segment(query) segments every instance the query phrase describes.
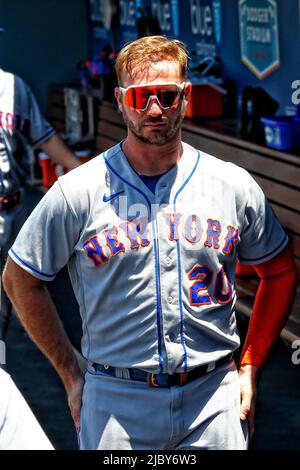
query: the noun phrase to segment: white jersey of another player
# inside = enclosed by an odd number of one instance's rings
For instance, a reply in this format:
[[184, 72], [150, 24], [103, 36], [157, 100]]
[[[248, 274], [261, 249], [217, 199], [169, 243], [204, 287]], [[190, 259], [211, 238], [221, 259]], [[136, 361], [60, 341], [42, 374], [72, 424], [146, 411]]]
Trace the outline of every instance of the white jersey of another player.
[[[19, 77], [13, 74], [0, 69], [0, 125], [1, 129], [0, 142], [0, 195], [7, 194], [17, 190], [20, 185], [21, 181], [25, 179], [29, 171], [29, 167], [28, 155], [24, 150], [24, 145], [28, 144], [33, 147], [37, 146], [56, 132], [54, 130], [42, 115], [34, 97], [28, 85]], [[9, 188], [14, 184], [15, 188]], [[9, 172], [13, 173], [12, 177]]]
[[53, 447], [25, 400], [9, 375], [0, 367], [0, 450], [53, 450]]

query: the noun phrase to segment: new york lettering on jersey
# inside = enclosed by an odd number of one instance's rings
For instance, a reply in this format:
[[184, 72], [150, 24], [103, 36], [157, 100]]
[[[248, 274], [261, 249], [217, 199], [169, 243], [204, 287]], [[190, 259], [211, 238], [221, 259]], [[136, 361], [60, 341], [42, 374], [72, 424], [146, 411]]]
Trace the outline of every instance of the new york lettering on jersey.
[[[187, 240], [188, 243], [201, 245], [206, 248], [220, 249], [225, 255], [231, 255], [234, 248], [239, 240], [239, 228], [226, 224], [224, 229], [218, 220], [208, 219], [202, 223], [200, 217], [194, 214], [186, 217], [184, 222], [181, 214], [167, 213], [163, 213], [163, 219], [166, 223], [166, 228], [169, 232], [168, 239], [172, 242], [176, 242], [181, 238]], [[128, 249], [138, 249], [150, 245], [149, 234], [149, 220], [145, 217], [141, 217], [130, 221], [122, 221], [118, 226], [113, 225], [90, 238], [85, 241], [84, 245], [84, 249], [89, 259], [94, 263], [95, 267], [99, 267], [105, 262], [119, 254], [126, 252], [126, 244]], [[220, 239], [222, 239], [222, 245], [220, 245]], [[206, 226], [205, 230], [201, 227]]]
[[[190, 250], [194, 252], [194, 265], [183, 277], [184, 284], [188, 284], [190, 290], [189, 297], [191, 306], [209, 305], [215, 301], [220, 304], [226, 304], [232, 300], [233, 290], [224, 259], [216, 266], [201, 263], [201, 250], [215, 250], [220, 253], [222, 259], [226, 255], [232, 259], [233, 252], [239, 241], [239, 228], [226, 224], [221, 224], [218, 220], [210, 218], [202, 221], [199, 216], [194, 214], [185, 216], [179, 213], [162, 212], [161, 219], [165, 225], [165, 237], [173, 245], [182, 240], [186, 256]], [[96, 269], [106, 263], [113, 262], [113, 258], [120, 256], [128, 256], [134, 250], [137, 256], [143, 256], [142, 250], [146, 248], [153, 250], [153, 233], [147, 217], [138, 217], [130, 221], [122, 221], [117, 225], [112, 225], [89, 238], [83, 243], [83, 248], [90, 262]], [[213, 288], [213, 297], [207, 292], [208, 288]]]
[[0, 127], [4, 128], [7, 130], [18, 130], [24, 134], [28, 134], [29, 128], [29, 123], [30, 123], [29, 119], [23, 117], [19, 114], [14, 114], [10, 112], [0, 109]]

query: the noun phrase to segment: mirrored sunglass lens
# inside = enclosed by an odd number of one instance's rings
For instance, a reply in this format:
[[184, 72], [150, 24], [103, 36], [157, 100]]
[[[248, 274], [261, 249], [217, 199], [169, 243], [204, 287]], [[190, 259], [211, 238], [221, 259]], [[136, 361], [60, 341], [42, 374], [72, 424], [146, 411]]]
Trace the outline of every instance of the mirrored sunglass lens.
[[127, 90], [125, 97], [125, 103], [129, 106], [135, 109], [144, 109], [147, 105], [150, 96], [157, 96], [158, 99], [162, 107], [171, 107], [174, 103], [179, 93], [177, 87], [173, 85], [169, 86], [167, 85], [158, 87], [154, 86], [150, 86], [131, 88]]
[[142, 109], [146, 106], [147, 102], [147, 96], [140, 92], [140, 91], [141, 90], [132, 88], [127, 91], [127, 92], [125, 96], [125, 102], [128, 106], [133, 108], [136, 109]]
[[176, 91], [161, 91], [157, 93], [157, 95], [158, 99], [161, 104], [162, 107], [171, 107], [174, 103], [177, 96], [178, 96], [178, 92]]
[[149, 97], [149, 93], [143, 93], [140, 89], [136, 89], [132, 88], [128, 90], [127, 91], [125, 97], [125, 103], [130, 107], [136, 109], [141, 109], [145, 108], [146, 105]]

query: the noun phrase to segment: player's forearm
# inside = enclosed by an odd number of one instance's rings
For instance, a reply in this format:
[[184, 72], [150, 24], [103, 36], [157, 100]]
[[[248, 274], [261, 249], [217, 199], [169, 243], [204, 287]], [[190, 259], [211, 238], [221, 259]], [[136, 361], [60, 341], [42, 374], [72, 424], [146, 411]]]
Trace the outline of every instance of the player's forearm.
[[261, 368], [273, 344], [279, 335], [286, 322], [288, 316], [292, 307], [297, 284], [297, 271], [290, 251], [287, 249], [273, 260], [256, 267], [261, 278], [261, 282], [256, 297], [246, 339], [241, 357], [241, 364], [251, 364]]
[[37, 345], [48, 358], [55, 368], [60, 376], [67, 390], [71, 388], [73, 384], [81, 374], [72, 346], [66, 334], [51, 298], [46, 288], [43, 283], [36, 280], [33, 283], [28, 281], [28, 275], [25, 271], [23, 279], [20, 273], [17, 278], [10, 275], [9, 268], [4, 271], [4, 285], [19, 318], [24, 327], [30, 336]]
[[73, 169], [77, 167], [81, 164], [78, 158], [74, 156], [70, 150], [59, 136], [55, 134], [46, 141], [41, 144], [42, 150], [47, 153], [49, 157], [53, 162], [61, 165], [68, 169]]

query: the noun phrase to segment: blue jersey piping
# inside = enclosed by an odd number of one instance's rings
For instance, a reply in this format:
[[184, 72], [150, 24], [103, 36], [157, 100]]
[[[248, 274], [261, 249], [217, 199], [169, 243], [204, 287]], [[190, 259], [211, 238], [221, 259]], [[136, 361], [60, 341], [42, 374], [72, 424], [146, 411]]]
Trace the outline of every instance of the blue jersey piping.
[[[163, 359], [161, 354], [162, 350], [161, 346], [162, 344], [161, 329], [161, 315], [162, 313], [160, 295], [160, 274], [158, 258], [158, 254], [157, 239], [156, 229], [153, 219], [151, 222], [153, 232], [154, 244], [155, 261], [156, 281], [156, 294], [157, 316], [158, 343], [159, 364], [161, 374], [163, 371]], [[126, 184], [135, 190], [142, 195], [145, 199], [149, 207], [151, 217], [151, 203], [147, 196], [138, 188], [133, 185], [115, 171], [106, 158], [104, 157], [105, 162], [109, 169], [120, 179]]]
[[[178, 277], [179, 299], [180, 321], [180, 330], [181, 342], [184, 353], [184, 371], [187, 372], [187, 354], [184, 336], [184, 314], [183, 310], [182, 291], [181, 263], [180, 245], [180, 241], [178, 239], [176, 242], [177, 253], [178, 267]], [[174, 212], [176, 213], [176, 202], [179, 195], [188, 183], [192, 177], [198, 165], [200, 158], [200, 153], [198, 150], [198, 155], [197, 160], [192, 171], [181, 187], [179, 189], [175, 195], [173, 204], [174, 208]]]
[[36, 269], [26, 262], [11, 248], [10, 250], [17, 259], [25, 266], [29, 268], [34, 272], [35, 272], [42, 275], [46, 277], [52, 278], [56, 276], [56, 274], [47, 274], [40, 271]]
[[53, 129], [52, 129], [48, 131], [45, 135], [34, 141], [33, 141], [31, 145], [34, 147], [35, 146], [40, 143], [41, 143], [51, 137], [51, 136], [56, 134], [55, 130]]

